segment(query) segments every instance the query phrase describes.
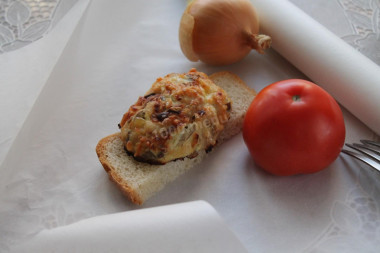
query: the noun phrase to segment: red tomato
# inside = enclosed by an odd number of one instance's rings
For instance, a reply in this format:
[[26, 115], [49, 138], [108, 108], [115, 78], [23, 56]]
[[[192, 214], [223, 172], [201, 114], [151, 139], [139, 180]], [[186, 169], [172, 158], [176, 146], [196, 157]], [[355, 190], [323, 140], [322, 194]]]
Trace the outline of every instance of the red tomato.
[[251, 104], [244, 119], [243, 132], [243, 138], [256, 164], [272, 174], [285, 176], [289, 175], [313, 173], [324, 169], [338, 157], [345, 140], [345, 127], [342, 113], [338, 104], [327, 92], [315, 84], [305, 80], [291, 79], [274, 83], [264, 88], [255, 98]]

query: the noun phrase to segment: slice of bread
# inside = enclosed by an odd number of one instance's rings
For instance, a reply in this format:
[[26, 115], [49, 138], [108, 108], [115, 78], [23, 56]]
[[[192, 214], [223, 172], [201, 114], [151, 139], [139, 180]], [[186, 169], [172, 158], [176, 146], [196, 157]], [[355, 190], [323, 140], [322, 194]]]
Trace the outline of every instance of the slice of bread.
[[[123, 143], [119, 136], [119, 133], [115, 133], [100, 140], [96, 148], [96, 152], [102, 165], [108, 174], [111, 180], [115, 182], [122, 191], [133, 203], [141, 205], [149, 198], [162, 189], [169, 183], [203, 160], [206, 156], [206, 152], [200, 152], [198, 156], [192, 159], [186, 158], [182, 160], [173, 161], [163, 165], [153, 165], [136, 161], [135, 159], [127, 154], [124, 149]], [[247, 110], [256, 93], [253, 89], [249, 88], [239, 77], [232, 73], [228, 72], [219, 72], [209, 76], [215, 83], [227, 92], [232, 101], [232, 109], [230, 114], [230, 118], [218, 139], [218, 145], [241, 131], [243, 120]]]

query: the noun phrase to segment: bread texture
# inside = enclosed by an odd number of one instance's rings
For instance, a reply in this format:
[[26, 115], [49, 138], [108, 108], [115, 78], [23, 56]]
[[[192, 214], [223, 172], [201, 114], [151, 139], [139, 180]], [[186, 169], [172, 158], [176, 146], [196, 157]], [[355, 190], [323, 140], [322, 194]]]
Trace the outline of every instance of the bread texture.
[[[133, 203], [141, 205], [148, 199], [161, 190], [169, 183], [173, 181], [180, 176], [199, 163], [207, 156], [206, 152], [200, 152], [197, 157], [191, 159], [187, 158], [170, 162], [163, 165], [152, 165], [147, 163], [139, 162], [125, 152], [122, 140], [119, 136], [119, 133], [115, 133], [100, 140], [96, 148], [96, 152], [100, 161], [110, 178]], [[224, 89], [232, 100], [232, 107], [229, 120], [220, 134], [218, 140], [218, 146], [241, 131], [245, 114], [256, 93], [253, 89], [249, 88], [239, 77], [230, 72], [225, 71], [210, 75], [209, 78], [217, 85]]]

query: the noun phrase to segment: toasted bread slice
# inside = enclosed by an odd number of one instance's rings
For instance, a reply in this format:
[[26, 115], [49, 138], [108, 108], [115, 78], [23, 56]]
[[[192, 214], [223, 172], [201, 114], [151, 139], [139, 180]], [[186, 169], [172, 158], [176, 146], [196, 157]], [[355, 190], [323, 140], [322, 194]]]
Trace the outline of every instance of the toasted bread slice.
[[[133, 203], [141, 205], [149, 198], [162, 189], [169, 183], [202, 161], [206, 155], [206, 152], [200, 152], [198, 156], [192, 159], [186, 158], [170, 162], [163, 165], [153, 165], [146, 163], [139, 162], [125, 152], [123, 143], [119, 136], [119, 133], [115, 133], [100, 140], [96, 148], [96, 152], [102, 165], [108, 174], [111, 180], [115, 182], [122, 191]], [[243, 120], [247, 110], [256, 93], [253, 89], [249, 88], [239, 77], [232, 73], [228, 72], [219, 72], [209, 76], [215, 83], [226, 91], [232, 101], [232, 108], [229, 121], [226, 124], [218, 139], [218, 145], [241, 131]]]

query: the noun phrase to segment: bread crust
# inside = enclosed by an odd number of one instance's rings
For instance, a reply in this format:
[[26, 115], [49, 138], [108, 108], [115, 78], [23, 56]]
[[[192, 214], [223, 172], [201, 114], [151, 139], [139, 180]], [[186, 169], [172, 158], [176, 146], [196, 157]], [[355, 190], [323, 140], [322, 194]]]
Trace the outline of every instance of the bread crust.
[[[98, 143], [96, 147], [96, 152], [100, 162], [108, 175], [110, 180], [114, 182], [123, 193], [126, 196], [135, 204], [142, 205], [143, 201], [137, 192], [124, 181], [115, 170], [115, 169], [111, 164], [107, 154], [107, 144], [111, 142], [116, 138], [120, 138], [120, 133], [115, 133], [101, 139]], [[129, 168], [124, 168], [127, 169]]]
[[[231, 93], [235, 93], [236, 88], [236, 94], [233, 94], [234, 99], [232, 99], [233, 104], [240, 102], [239, 99], [244, 100], [238, 96], [244, 96], [246, 101], [243, 101], [243, 107], [236, 111], [235, 118], [228, 121], [235, 121], [233, 122], [227, 122], [227, 125], [231, 123], [218, 139], [219, 144], [236, 134], [240, 132], [245, 113], [250, 103], [256, 94], [255, 90], [247, 86], [245, 82], [241, 80], [238, 76], [233, 73], [226, 71], [215, 73], [209, 76], [217, 85], [227, 81], [230, 86]], [[117, 170], [113, 165], [109, 155], [111, 151], [107, 147], [117, 139], [120, 139], [120, 146], [117, 147], [118, 151], [124, 150], [122, 142], [120, 138], [120, 133], [115, 133], [101, 139], [96, 146], [96, 152], [100, 162], [107, 173], [108, 173], [110, 180], [114, 182], [122, 192], [125, 195], [135, 204], [142, 205], [148, 198], [152, 196], [155, 192], [150, 193], [146, 196], [130, 185], [117, 171]], [[186, 164], [182, 161], [173, 161], [161, 166], [170, 166], [179, 162], [182, 166], [182, 162], [187, 167], [192, 167], [203, 158], [197, 158]], [[150, 167], [150, 165], [135, 161], [132, 157], [128, 156], [124, 154], [123, 159], [134, 160], [129, 166], [133, 166], [137, 164], [142, 164], [146, 167]], [[179, 174], [183, 173], [189, 168], [184, 168]], [[135, 169], [126, 167], [122, 169], [128, 170]], [[179, 175], [175, 175], [170, 181], [174, 180]], [[153, 170], [158, 167], [152, 167], [158, 165], [151, 165]], [[164, 187], [167, 182], [165, 182], [159, 190]], [[166, 170], [162, 173], [171, 173]], [[230, 97], [232, 95], [226, 90]]]
[[237, 75], [232, 72], [228, 71], [222, 71], [214, 73], [210, 75], [209, 74], [209, 78], [215, 82], [216, 79], [219, 78], [227, 78], [225, 77], [233, 78], [235, 82], [234, 85], [237, 85], [239, 88], [244, 90], [250, 94], [250, 95], [255, 96], [257, 95], [257, 93], [254, 89], [250, 87]]

